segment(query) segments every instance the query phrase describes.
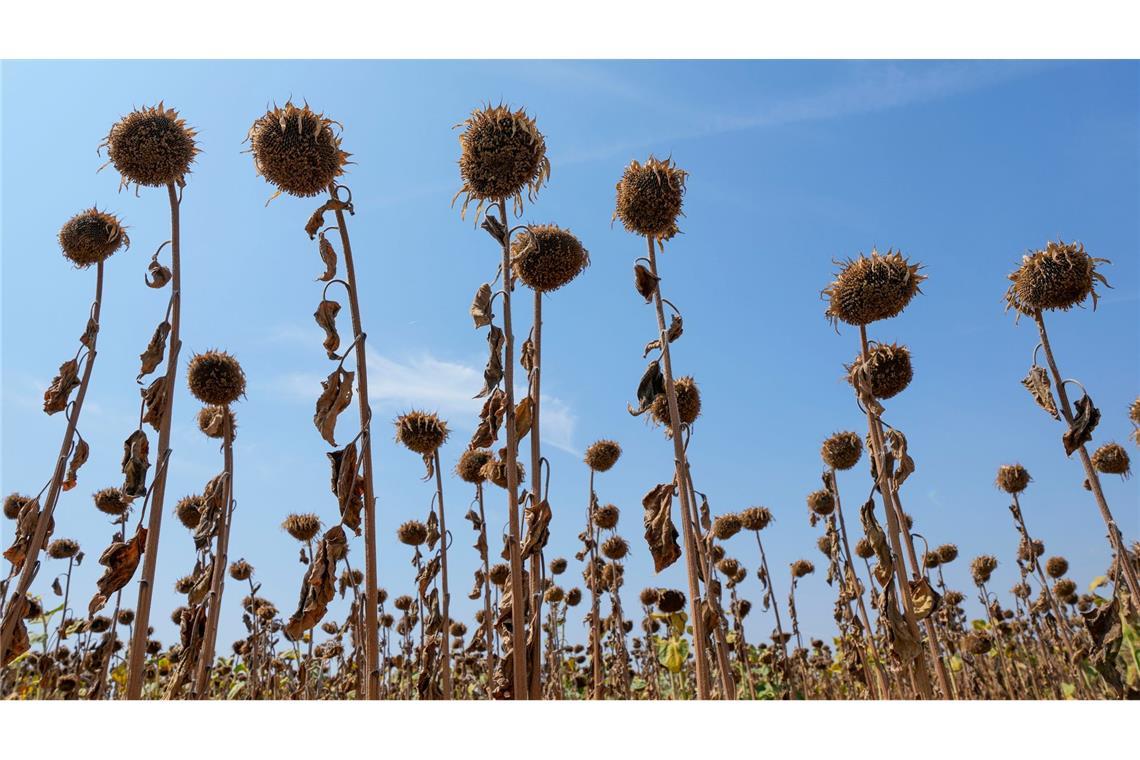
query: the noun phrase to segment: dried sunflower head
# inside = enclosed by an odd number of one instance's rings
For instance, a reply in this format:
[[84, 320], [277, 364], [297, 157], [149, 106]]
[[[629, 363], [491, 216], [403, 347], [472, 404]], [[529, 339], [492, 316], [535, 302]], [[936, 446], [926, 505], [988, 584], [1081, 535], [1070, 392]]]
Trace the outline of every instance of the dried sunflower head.
[[809, 494], [807, 498], [807, 503], [811, 512], [817, 515], [824, 516], [830, 515], [834, 510], [835, 505], [833, 496], [827, 489], [820, 489]]
[[1130, 459], [1128, 454], [1122, 446], [1116, 443], [1106, 443], [1097, 449], [1091, 457], [1092, 463], [1097, 471], [1106, 474], [1113, 474], [1128, 477], [1130, 473]]
[[606, 539], [602, 544], [601, 548], [602, 552], [608, 559], [616, 561], [622, 559], [628, 554], [629, 548], [629, 544], [624, 539], [617, 535], [613, 535]]
[[1073, 604], [1076, 600], [1076, 583], [1070, 579], [1063, 578], [1056, 581], [1053, 587], [1053, 594], [1068, 604]]
[[572, 607], [577, 606], [581, 601], [582, 597], [582, 593], [580, 589], [574, 586], [566, 595], [566, 604]]
[[861, 375], [865, 375], [869, 380], [871, 393], [877, 399], [889, 399], [902, 392], [911, 382], [913, 375], [910, 352], [904, 345], [872, 343], [867, 353], [858, 355], [852, 364], [847, 366], [848, 380], [852, 385], [858, 387], [857, 383]]
[[405, 612], [409, 610], [413, 603], [413, 599], [407, 595], [399, 595], [394, 601], [394, 605], [397, 610]]
[[295, 513], [288, 516], [283, 522], [281, 527], [295, 539], [303, 543], [309, 542], [319, 533], [321, 525], [319, 517], [313, 513]]
[[428, 533], [427, 527], [424, 523], [414, 520], [403, 522], [397, 529], [397, 537], [401, 543], [411, 546], [418, 546], [423, 544], [427, 541]]
[[755, 506], [744, 509], [739, 515], [743, 529], [754, 531], [758, 531], [762, 530], [768, 526], [772, 519], [771, 511], [765, 507]]
[[501, 587], [505, 584], [509, 577], [510, 573], [510, 567], [503, 563], [496, 563], [488, 568], [488, 579], [495, 585]]
[[1025, 490], [1031, 481], [1028, 471], [1021, 465], [1016, 463], [999, 467], [996, 483], [999, 488], [1009, 494], [1018, 494]]
[[130, 505], [130, 502], [119, 488], [109, 487], [96, 492], [93, 496], [94, 504], [99, 511], [112, 516], [120, 516], [126, 512]]
[[940, 558], [936, 551], [923, 555], [923, 564], [928, 569], [936, 569], [941, 563]]
[[813, 563], [805, 559], [800, 559], [795, 561], [791, 565], [791, 570], [793, 577], [798, 579], [814, 572], [815, 568]]
[[551, 560], [549, 564], [550, 571], [552, 575], [559, 575], [566, 571], [568, 566], [568, 562], [565, 558], [559, 557]]
[[[177, 593], [183, 594], [187, 594], [192, 590], [196, 583], [196, 578], [192, 575], [188, 575], [180, 578], [175, 581], [174, 587]], [[179, 620], [175, 620], [176, 624]]]
[[598, 528], [605, 529], [614, 529], [618, 523], [620, 516], [620, 510], [615, 504], [606, 504], [597, 507], [593, 512], [592, 519], [594, 523]]
[[563, 601], [565, 594], [564, 590], [555, 584], [545, 590], [544, 598], [547, 603], [553, 604], [557, 604]]
[[575, 235], [553, 224], [528, 226], [524, 232], [515, 237], [511, 245], [511, 265], [515, 276], [533, 290], [541, 293], [552, 292], [568, 284], [589, 265], [589, 254]]
[[954, 544], [948, 543], [940, 546], [936, 549], [942, 564], [947, 564], [954, 561], [958, 556], [958, 547]]
[[861, 456], [862, 450], [862, 442], [859, 436], [853, 432], [846, 431], [836, 433], [826, 439], [821, 446], [821, 456], [827, 465], [837, 470], [849, 470], [857, 464]]
[[658, 595], [657, 604], [658, 609], [664, 613], [672, 613], [681, 611], [684, 607], [686, 603], [686, 596], [682, 591], [674, 589], [661, 589]]
[[872, 545], [868, 539], [864, 538], [860, 538], [857, 542], [854, 551], [857, 556], [865, 560], [869, 559], [875, 556], [875, 553]]
[[493, 459], [492, 451], [485, 449], [467, 449], [461, 455], [456, 467], [456, 473], [466, 482], [473, 484], [482, 484], [486, 479], [482, 471], [483, 467]]
[[3, 512], [5, 517], [12, 520], [16, 520], [24, 506], [32, 501], [31, 497], [14, 492], [6, 496], [3, 503]]
[[[506, 489], [509, 484], [506, 463], [502, 460], [497, 458], [493, 458], [484, 465], [481, 471], [483, 477], [501, 488]], [[522, 463], [516, 459], [515, 474], [515, 478], [516, 486], [525, 481], [525, 469]]]
[[341, 149], [341, 140], [337, 129], [338, 123], [310, 109], [307, 104], [298, 107], [288, 101], [284, 107], [274, 107], [253, 123], [247, 136], [257, 173], [281, 191], [297, 197], [312, 197], [327, 191], [337, 178], [343, 174], [349, 155]]
[[477, 109], [460, 125], [465, 129], [460, 137], [461, 153], [459, 165], [463, 185], [455, 197], [464, 196], [461, 214], [465, 212], [472, 199], [478, 201], [477, 215], [486, 203], [514, 200], [515, 210], [521, 210], [523, 190], [530, 201], [550, 176], [550, 163], [546, 155], [545, 139], [537, 129], [535, 121], [522, 109], [515, 111], [501, 104]]
[[80, 545], [74, 539], [62, 538], [53, 541], [49, 544], [46, 551], [49, 556], [54, 559], [60, 559], [71, 558], [77, 555], [80, 550]]
[[196, 419], [199, 430], [208, 437], [214, 439], [220, 439], [224, 437], [227, 424], [232, 438], [236, 431], [236, 420], [233, 412], [228, 406], [220, 406], [208, 405], [201, 408], [198, 413]]
[[639, 597], [640, 603], [646, 607], [651, 607], [655, 605], [659, 597], [659, 589], [650, 587], [647, 587], [640, 592]]
[[726, 557], [720, 560], [717, 564], [717, 569], [726, 577], [731, 579], [737, 576], [741, 568], [739, 561], [733, 558]]
[[734, 536], [742, 529], [743, 525], [742, 521], [739, 515], [731, 513], [727, 513], [719, 516], [713, 521], [712, 528], [713, 535], [719, 540], [724, 541], [729, 539]]
[[204, 404], [222, 406], [227, 406], [244, 395], [246, 383], [245, 375], [238, 361], [231, 355], [222, 351], [211, 350], [192, 356], [187, 371], [188, 384], [193, 395]]
[[1093, 258], [1086, 253], [1083, 244], [1049, 241], [1045, 248], [1025, 255], [1019, 268], [1008, 276], [1012, 283], [1006, 293], [1007, 305], [1026, 315], [1041, 310], [1068, 310], [1081, 303], [1091, 294], [1095, 308], [1098, 296], [1095, 290], [1096, 281], [1106, 285], [1107, 281], [1096, 269], [1097, 263], [1108, 263], [1105, 259]]
[[899, 252], [889, 251], [884, 255], [873, 250], [869, 258], [860, 254], [857, 258], [845, 261], [835, 280], [822, 292], [828, 303], [826, 315], [833, 324], [839, 321], [855, 326], [865, 325], [872, 322], [893, 317], [902, 312], [916, 294], [921, 292], [919, 285], [926, 278], [919, 273], [920, 265], [911, 265]]
[[182, 184], [198, 151], [195, 140], [196, 132], [190, 128], [174, 109], [165, 108], [162, 102], [157, 106], [135, 110], [114, 124], [101, 146], [107, 149], [110, 161], [121, 176], [122, 184], [134, 183], [141, 186], [156, 187], [172, 184]]
[[[697, 419], [701, 412], [701, 401], [699, 388], [691, 376], [685, 376], [676, 380], [674, 385], [679, 418], [682, 425], [690, 425]], [[653, 400], [650, 407], [650, 412], [653, 418], [657, 423], [666, 426], [666, 435], [671, 435], [669, 406], [666, 393], [659, 393]]]
[[829, 557], [832, 550], [832, 538], [831, 534], [824, 533], [817, 540], [817, 547], [823, 555]]
[[998, 567], [998, 561], [993, 555], [980, 555], [971, 562], [970, 569], [971, 575], [975, 583], [980, 585], [989, 581], [993, 571]]
[[229, 568], [229, 575], [236, 581], [246, 581], [252, 576], [254, 569], [252, 565], [243, 559], [239, 559], [231, 564]]
[[413, 452], [423, 455], [431, 455], [445, 442], [449, 434], [447, 424], [435, 414], [413, 410], [401, 416], [395, 421], [396, 431], [396, 440]]
[[1068, 561], [1062, 556], [1052, 556], [1046, 562], [1045, 569], [1049, 576], [1055, 579], [1062, 577], [1068, 571], [1069, 565]]
[[644, 165], [634, 159], [626, 168], [616, 186], [617, 195], [614, 219], [620, 219], [627, 231], [661, 241], [670, 239], [678, 233], [677, 219], [681, 215], [687, 172], [676, 167], [669, 158], [662, 161], [650, 156]]
[[85, 268], [104, 261], [121, 248], [130, 246], [130, 241], [119, 219], [115, 216], [92, 207], [75, 215], [65, 223], [58, 233], [58, 240], [64, 256], [79, 268]]
[[963, 649], [971, 655], [979, 656], [987, 654], [992, 649], [992, 641], [990, 637], [982, 632], [971, 632], [964, 637], [962, 643]]
[[1019, 542], [1018, 553], [1018, 558], [1024, 562], [1031, 562], [1034, 558], [1039, 557], [1044, 554], [1045, 548], [1043, 541], [1034, 539], [1031, 543], [1027, 543], [1024, 538]]
[[619, 444], [615, 441], [606, 439], [595, 441], [586, 451], [585, 462], [595, 472], [605, 472], [612, 468], [621, 456], [622, 450]]

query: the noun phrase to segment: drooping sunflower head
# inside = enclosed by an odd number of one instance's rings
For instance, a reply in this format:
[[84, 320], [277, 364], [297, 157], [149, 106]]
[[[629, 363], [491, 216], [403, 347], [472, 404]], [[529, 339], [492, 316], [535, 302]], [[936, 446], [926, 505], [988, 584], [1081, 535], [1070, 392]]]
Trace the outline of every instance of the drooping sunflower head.
[[1094, 468], [1099, 472], [1106, 474], [1113, 474], [1128, 477], [1130, 473], [1130, 458], [1126, 450], [1119, 444], [1113, 442], [1104, 444], [1095, 451], [1091, 459]]
[[971, 562], [970, 569], [971, 575], [975, 583], [980, 585], [989, 581], [992, 574], [998, 565], [997, 559], [991, 555], [980, 555]]
[[585, 452], [585, 463], [593, 470], [597, 472], [605, 472], [612, 468], [621, 456], [622, 450], [619, 444], [615, 441], [607, 439], [601, 439], [592, 444]]
[[727, 513], [718, 516], [713, 522], [712, 531], [718, 540], [725, 541], [733, 537], [742, 529], [743, 525], [740, 516], [734, 513]]
[[220, 439], [224, 437], [228, 425], [231, 437], [236, 433], [236, 420], [233, 411], [229, 407], [208, 405], [200, 409], [197, 415], [196, 420], [200, 431], [209, 438]]
[[525, 231], [515, 237], [511, 246], [511, 262], [514, 275], [534, 291], [545, 293], [557, 290], [570, 282], [590, 264], [589, 254], [578, 238], [569, 231], [552, 224], [528, 226]]
[[492, 451], [485, 449], [470, 449], [464, 451], [459, 460], [456, 467], [456, 473], [466, 482], [473, 484], [482, 484], [486, 479], [481, 469], [493, 458]]
[[766, 528], [770, 524], [772, 517], [770, 510], [768, 508], [760, 506], [754, 506], [742, 510], [739, 515], [743, 529], [754, 531], [760, 531]]
[[956, 544], [948, 543], [939, 546], [936, 550], [939, 556], [941, 564], [947, 564], [953, 562], [958, 556], [958, 548]]
[[866, 354], [860, 354], [852, 364], [848, 366], [848, 381], [857, 387], [861, 375], [865, 375], [869, 382], [872, 395], [877, 399], [889, 399], [902, 392], [914, 378], [909, 349], [902, 345], [873, 343]]
[[996, 483], [999, 488], [1009, 494], [1018, 494], [1025, 490], [1031, 481], [1031, 477], [1025, 467], [1017, 463], [1000, 466], [996, 478]]
[[80, 552], [80, 546], [77, 541], [67, 538], [53, 540], [47, 547], [47, 552], [50, 557], [54, 559], [63, 559], [75, 557]]
[[181, 523], [189, 530], [194, 530], [198, 525], [201, 519], [202, 513], [206, 508], [205, 501], [201, 495], [189, 495], [179, 500], [175, 507], [175, 513]]
[[798, 559], [791, 564], [791, 570], [793, 577], [798, 579], [814, 572], [814, 564], [808, 560], [804, 559]]
[[79, 268], [86, 268], [104, 261], [121, 248], [130, 246], [130, 241], [120, 220], [115, 216], [92, 207], [75, 215], [66, 222], [58, 233], [58, 240], [64, 256]]
[[[683, 425], [691, 425], [699, 416], [701, 412], [701, 402], [700, 391], [692, 376], [685, 376], [677, 379], [674, 385], [680, 422]], [[666, 426], [666, 435], [671, 435], [669, 406], [666, 393], [660, 393], [654, 399], [649, 410], [656, 423]]]
[[191, 358], [187, 371], [188, 384], [193, 395], [205, 405], [227, 406], [245, 394], [246, 381], [244, 373], [236, 358], [224, 351], [210, 350], [201, 354], [197, 354]]
[[830, 515], [834, 511], [835, 505], [834, 498], [830, 491], [825, 489], [821, 489], [810, 493], [807, 497], [807, 504], [812, 513], [822, 516]]
[[22, 509], [33, 500], [32, 497], [15, 492], [6, 496], [3, 502], [3, 513], [6, 518], [13, 520], [17, 519]]
[[134, 110], [114, 124], [101, 146], [107, 149], [110, 161], [120, 174], [122, 185], [133, 183], [141, 186], [156, 187], [172, 184], [182, 184], [199, 150], [196, 145], [196, 131], [188, 126], [175, 109], [167, 108], [161, 102], [156, 106]]
[[658, 609], [664, 613], [671, 613], [678, 612], [683, 609], [686, 603], [686, 596], [682, 591], [675, 589], [661, 589], [658, 594], [657, 603]]
[[875, 556], [874, 548], [870, 541], [866, 537], [858, 539], [854, 549], [855, 554], [862, 559], [867, 560]]
[[1097, 263], [1107, 263], [1107, 260], [1091, 257], [1081, 243], [1050, 242], [1044, 248], [1025, 255], [1019, 268], [1008, 276], [1011, 282], [1006, 294], [1007, 305], [1023, 314], [1031, 314], [1040, 310], [1068, 310], [1082, 303], [1091, 295], [1095, 309], [1098, 296], [1095, 289], [1097, 281], [1107, 286], [1107, 281], [1096, 269]]
[[613, 218], [622, 220], [625, 230], [660, 241], [669, 240], [678, 233], [677, 219], [681, 215], [687, 172], [679, 168], [668, 158], [662, 161], [651, 156], [644, 164], [634, 160], [627, 166], [616, 186], [616, 206]]
[[1062, 556], [1053, 556], [1048, 559], [1045, 566], [1047, 574], [1052, 578], [1056, 579], [1065, 575], [1069, 568], [1069, 564], [1066, 558]]
[[473, 199], [478, 203], [477, 215], [486, 204], [513, 199], [515, 209], [521, 211], [523, 190], [530, 201], [550, 176], [551, 166], [546, 154], [545, 140], [536, 123], [522, 108], [514, 112], [507, 106], [500, 104], [475, 109], [468, 118], [456, 127], [464, 127], [460, 137], [461, 155], [458, 163], [463, 184], [455, 198], [464, 195], [461, 215]]
[[229, 570], [230, 577], [234, 580], [239, 582], [248, 580], [253, 575], [254, 569], [252, 565], [242, 558], [230, 564]]
[[[508, 474], [508, 469], [504, 460], [496, 458], [491, 458], [483, 467], [481, 472], [485, 479], [493, 483], [500, 488], [506, 489], [509, 485]], [[515, 467], [515, 479], [516, 487], [525, 481], [525, 468], [522, 463], [516, 460]]]
[[436, 414], [415, 410], [400, 416], [395, 422], [396, 432], [396, 440], [410, 450], [421, 455], [431, 455], [446, 441], [449, 431], [445, 421], [441, 420]]
[[837, 470], [849, 470], [857, 464], [861, 456], [862, 450], [862, 442], [859, 436], [853, 432], [848, 431], [836, 433], [826, 439], [821, 446], [821, 457], [827, 465]]
[[613, 530], [616, 526], [620, 518], [620, 510], [615, 504], [606, 504], [600, 506], [593, 510], [592, 519], [595, 526], [602, 529]]
[[568, 560], [562, 557], [558, 557], [551, 560], [549, 564], [549, 568], [552, 575], [559, 575], [565, 572], [568, 566]]
[[910, 263], [898, 252], [889, 250], [885, 255], [873, 250], [869, 257], [860, 254], [857, 258], [845, 261], [835, 279], [822, 293], [828, 302], [825, 314], [833, 324], [839, 321], [855, 326], [859, 326], [898, 315], [921, 290], [919, 286], [926, 276], [919, 274], [920, 265]]
[[97, 509], [105, 514], [117, 517], [123, 515], [128, 509], [130, 505], [130, 501], [119, 488], [109, 487], [96, 492], [93, 496], [94, 503]]
[[297, 107], [290, 101], [283, 107], [274, 107], [253, 123], [247, 135], [257, 173], [281, 191], [297, 197], [313, 197], [328, 190], [338, 176], [342, 176], [350, 154], [342, 150], [338, 123], [322, 114], [312, 111], [307, 104]]
[[619, 536], [613, 535], [606, 539], [602, 544], [601, 549], [603, 553], [608, 559], [616, 561], [624, 558], [628, 554], [629, 548], [629, 543]]

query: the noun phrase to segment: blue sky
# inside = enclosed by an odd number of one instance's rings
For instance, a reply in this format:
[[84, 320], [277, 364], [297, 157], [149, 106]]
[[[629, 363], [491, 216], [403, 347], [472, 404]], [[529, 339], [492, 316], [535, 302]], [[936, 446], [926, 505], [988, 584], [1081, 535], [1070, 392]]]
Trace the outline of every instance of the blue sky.
[[[660, 431], [625, 413], [645, 364], [640, 350], [655, 335], [654, 315], [632, 289], [631, 265], [645, 245], [611, 222], [615, 182], [629, 159], [669, 154], [690, 173], [682, 232], [661, 257], [664, 292], [685, 314], [685, 334], [674, 348], [674, 367], [699, 381], [704, 409], [690, 448], [696, 488], [708, 492], [714, 513], [766, 504], [777, 519], [763, 536], [783, 606], [790, 561], [807, 556], [821, 569], [801, 583], [797, 607], [807, 632], [830, 635], [832, 602], [803, 498], [820, 485], [819, 441], [837, 429], [865, 429], [841, 366], [857, 353], [857, 331], [829, 327], [820, 296], [841, 257], [892, 246], [925, 265], [924, 292], [902, 316], [871, 327], [871, 338], [909, 344], [917, 373], [908, 391], [888, 403], [888, 419], [907, 434], [918, 469], [903, 489], [904, 505], [930, 543], [956, 542], [963, 557], [946, 571], [951, 586], [969, 591], [967, 560], [980, 552], [999, 555], [995, 587], [1007, 600], [1017, 539], [1002, 495], [991, 485], [998, 464], [1020, 460], [1036, 479], [1022, 501], [1031, 531], [1068, 559], [1081, 589], [1109, 563], [1105, 532], [1076, 460], [1065, 460], [1060, 425], [1036, 408], [1020, 384], [1037, 339], [1032, 323], [1002, 312], [1006, 277], [1026, 250], [1057, 238], [1082, 240], [1093, 255], [1111, 259], [1100, 307], [1047, 318], [1063, 374], [1081, 379], [1104, 415], [1094, 441], [1128, 441], [1127, 405], [1137, 394], [1140, 224], [1140, 70], [1136, 63], [964, 62], [5, 62], [2, 77], [2, 491], [37, 492], [48, 478], [66, 421], [43, 415], [39, 400], [61, 361], [73, 355], [94, 287], [94, 273], [73, 270], [59, 253], [54, 236], [67, 217], [95, 202], [123, 216], [134, 246], [109, 261], [99, 357], [80, 428], [93, 450], [78, 487], [58, 504], [56, 535], [78, 538], [89, 556], [76, 575], [80, 609], [92, 590], [111, 529], [88, 495], [120, 481], [121, 444], [137, 420], [137, 359], [164, 310], [168, 293], [141, 284], [150, 254], [169, 234], [164, 191], [118, 192], [118, 177], [95, 151], [112, 123], [131, 108], [165, 100], [199, 130], [202, 150], [183, 201], [184, 357], [216, 346], [234, 352], [248, 372], [248, 396], [239, 405], [232, 554], [254, 563], [265, 594], [290, 614], [302, 573], [295, 542], [277, 527], [294, 510], [334, 516], [324, 445], [310, 421], [321, 378], [329, 371], [312, 313], [320, 297], [318, 256], [301, 228], [317, 203], [272, 195], [242, 150], [246, 130], [271, 102], [302, 98], [342, 123], [357, 213], [350, 222], [370, 349], [381, 531], [381, 582], [393, 595], [411, 590], [410, 552], [393, 538], [400, 521], [426, 517], [432, 493], [418, 457], [395, 445], [387, 422], [412, 405], [439, 410], [455, 431], [441, 455], [449, 469], [472, 432], [486, 344], [466, 313], [476, 286], [494, 276], [497, 252], [489, 238], [448, 204], [459, 186], [457, 124], [482, 101], [526, 105], [546, 137], [554, 174], [522, 220], [559, 223], [581, 236], [593, 266], [544, 304], [544, 450], [552, 464], [553, 539], [547, 555], [573, 557], [585, 507], [587, 474], [580, 452], [600, 436], [620, 440], [626, 455], [598, 484], [600, 498], [623, 507], [621, 531], [634, 547], [627, 571], [627, 610], [645, 584], [684, 586], [682, 562], [655, 578], [641, 528], [640, 497], [671, 476], [671, 446]], [[168, 501], [197, 490], [222, 466], [220, 453], [196, 431], [182, 371], [178, 389]], [[193, 542], [170, 514], [164, 519], [154, 616], [163, 642], [173, 642], [174, 580], [190, 570]], [[473, 535], [464, 519], [470, 487], [446, 479], [454, 613], [469, 619]], [[1137, 482], [1105, 478], [1107, 496], [1127, 539], [1140, 534]], [[851, 524], [870, 484], [863, 465], [839, 478]], [[240, 634], [237, 588], [230, 588], [220, 650]], [[487, 505], [492, 534], [505, 524], [505, 499], [493, 488]], [[757, 565], [754, 545], [742, 536], [728, 547], [752, 573]], [[771, 629], [772, 619], [757, 608], [749, 619], [752, 638]], [[50, 560], [36, 587], [45, 593], [56, 568]], [[574, 563], [564, 585], [581, 585]], [[760, 598], [754, 575], [743, 594]]]

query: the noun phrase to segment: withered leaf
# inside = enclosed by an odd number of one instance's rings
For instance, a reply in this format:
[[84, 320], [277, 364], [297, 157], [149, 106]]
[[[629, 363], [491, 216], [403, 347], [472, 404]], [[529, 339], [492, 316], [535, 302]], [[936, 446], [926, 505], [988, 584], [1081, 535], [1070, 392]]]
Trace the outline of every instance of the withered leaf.
[[528, 338], [524, 341], [520, 350], [520, 364], [528, 374], [534, 370], [536, 357], [535, 350], [535, 345], [532, 337], [528, 336]]
[[547, 500], [538, 501], [533, 495], [524, 511], [526, 534], [522, 549], [522, 559], [528, 559], [534, 554], [542, 551], [548, 543], [550, 536], [549, 526], [552, 518], [552, 511]]
[[106, 568], [97, 582], [98, 591], [89, 604], [89, 615], [92, 616], [102, 608], [110, 597], [125, 586], [133, 576], [145, 549], [147, 529], [140, 524], [134, 536], [127, 542], [117, 541], [111, 544], [100, 557], [99, 563]]
[[498, 436], [505, 413], [505, 393], [500, 389], [495, 389], [485, 402], [480, 413], [480, 423], [477, 427], [469, 446], [470, 449], [488, 448], [497, 441]]
[[941, 595], [936, 592], [924, 578], [917, 581], [911, 580], [909, 583], [916, 620], [922, 621], [937, 610], [941, 602]]
[[341, 307], [339, 303], [331, 300], [322, 300], [314, 314], [315, 321], [325, 331], [325, 338], [323, 344], [329, 359], [337, 359], [336, 352], [340, 344], [340, 340], [335, 321]]
[[474, 582], [472, 590], [468, 595], [468, 598], [472, 600], [478, 600], [482, 595], [482, 591], [485, 581], [485, 576], [482, 568], [477, 568], [474, 574]]
[[80, 383], [78, 375], [78, 362], [73, 358], [60, 365], [59, 373], [54, 379], [49, 389], [45, 391], [43, 409], [49, 415], [62, 411], [66, 408], [70, 394]]
[[334, 435], [337, 417], [351, 402], [353, 391], [352, 387], [354, 376], [354, 372], [338, 368], [331, 373], [326, 380], [322, 382], [322, 392], [316, 403], [316, 410], [314, 416], [314, 423], [324, 440], [332, 446], [336, 446]]
[[147, 388], [140, 391], [143, 400], [144, 410], [142, 422], [150, 424], [157, 432], [161, 427], [166, 405], [167, 376], [159, 376]]
[[477, 329], [491, 324], [494, 315], [491, 310], [492, 294], [492, 290], [489, 283], [482, 283], [477, 290], [470, 308], [470, 314], [473, 319], [475, 328]]
[[495, 325], [491, 325], [487, 338], [489, 351], [489, 357], [484, 372], [484, 388], [473, 398], [481, 398], [488, 395], [498, 386], [504, 376], [502, 353], [505, 337], [503, 331]]
[[138, 381], [155, 370], [160, 363], [165, 353], [166, 342], [171, 326], [169, 322], [163, 321], [156, 328], [145, 351], [140, 355], [141, 367], [136, 379]]
[[145, 496], [146, 492], [146, 476], [150, 465], [149, 458], [149, 443], [145, 433], [141, 429], [133, 432], [124, 442], [124, 453], [121, 466], [124, 477], [124, 484], [121, 489], [124, 495], [130, 498]]
[[888, 636], [891, 642], [893, 652], [901, 662], [909, 662], [919, 656], [921, 652], [921, 645], [919, 641], [912, 633], [904, 617], [898, 608], [893, 584], [886, 584], [883, 599], [888, 626]]
[[492, 214], [486, 214], [480, 227], [486, 231], [501, 245], [505, 243], [507, 234], [507, 230], [503, 222], [496, 216]]
[[53, 592], [56, 596], [63, 596], [63, 589], [58, 577], [54, 578], [51, 588]]
[[197, 605], [204, 601], [209, 591], [212, 581], [214, 565], [214, 561], [212, 560], [203, 567], [199, 562], [195, 567], [191, 589], [187, 596], [187, 600], [188, 605], [193, 606]]
[[163, 265], [156, 259], [152, 259], [148, 266], [149, 280], [144, 274], [144, 281], [149, 288], [156, 289], [162, 289], [172, 278], [172, 273], [170, 269]]
[[637, 291], [645, 300], [648, 304], [652, 297], [659, 279], [652, 274], [648, 268], [641, 264], [636, 264], [634, 268], [635, 282], [635, 287]]
[[[38, 499], [34, 499], [24, 504], [17, 515], [15, 532], [13, 544], [2, 554], [11, 564], [8, 578], [11, 578], [22, 570], [40, 518], [40, 505]], [[54, 518], [46, 534], [52, 534], [54, 527]]]
[[654, 399], [660, 394], [665, 392], [664, 376], [661, 371], [659, 360], [653, 360], [648, 366], [639, 382], [637, 392], [639, 406], [636, 410], [629, 406], [629, 412], [635, 416], [644, 413], [651, 405]]
[[355, 443], [351, 443], [343, 449], [327, 453], [331, 466], [331, 489], [338, 502], [342, 523], [357, 535], [361, 535], [361, 515], [364, 505], [364, 493], [363, 484], [358, 475], [358, 457]]
[[227, 509], [226, 488], [227, 476], [223, 472], [210, 479], [203, 491], [202, 496], [204, 506], [200, 512], [199, 521], [194, 530], [193, 535], [197, 550], [206, 550], [221, 524], [221, 519]]
[[421, 568], [416, 577], [418, 592], [421, 599], [426, 599], [427, 590], [436, 577], [440, 570], [440, 557], [437, 555]]
[[1052, 394], [1050, 381], [1047, 371], [1039, 366], [1033, 365], [1025, 378], [1020, 381], [1033, 397], [1036, 403], [1056, 420], [1061, 420]]
[[886, 535], [876, 518], [874, 512], [874, 499], [869, 499], [860, 509], [860, 520], [866, 537], [873, 549], [879, 564], [876, 568], [876, 574], [880, 581], [885, 584], [884, 575], [888, 580], [893, 570], [893, 563], [891, 551], [888, 545]]
[[[666, 335], [667, 342], [671, 344], [677, 340], [683, 333], [683, 323], [681, 317], [673, 313]], [[662, 345], [660, 338], [657, 338], [646, 344], [643, 355], [643, 358], [647, 357], [651, 351], [661, 349]]]
[[345, 556], [347, 549], [347, 538], [342, 527], [338, 525], [326, 532], [319, 542], [313, 558], [306, 572], [302, 585], [298, 609], [290, 618], [284, 630], [286, 637], [291, 641], [297, 641], [306, 630], [313, 628], [326, 615], [328, 603], [335, 597], [336, 562]]
[[889, 429], [887, 437], [892, 456], [897, 465], [893, 475], [894, 487], [896, 491], [915, 470], [915, 464], [913, 459], [907, 452], [907, 442], [905, 436], [899, 431], [895, 429]]
[[318, 248], [319, 255], [326, 270], [317, 277], [317, 281], [329, 282], [336, 277], [337, 259], [337, 254], [331, 243], [322, 233], [320, 237]]
[[426, 522], [427, 533], [425, 541], [429, 551], [434, 551], [435, 546], [441, 537], [439, 529], [439, 520], [436, 511], [431, 511], [428, 516]]
[[673, 524], [671, 511], [674, 483], [657, 484], [643, 498], [645, 537], [654, 560], [655, 572], [660, 572], [677, 561], [681, 555], [681, 550], [677, 540], [679, 533]]
[[1086, 392], [1075, 403], [1076, 414], [1069, 429], [1063, 436], [1063, 442], [1066, 454], [1070, 455], [1084, 444], [1092, 440], [1092, 434], [1099, 422], [1101, 415], [1099, 411], [1093, 404]]
[[526, 396], [517, 404], [515, 412], [516, 426], [516, 441], [521, 441], [531, 430], [533, 422], [533, 401], [530, 396]]
[[6, 667], [13, 661], [30, 650], [30, 639], [26, 626], [22, 617], [25, 606], [27, 602], [21, 599], [19, 604], [15, 601], [11, 602], [5, 611], [3, 625], [8, 625], [11, 618], [15, 618], [12, 628], [12, 632], [7, 651], [5, 651], [0, 659], [0, 667]]
[[77, 484], [77, 474], [79, 469], [87, 462], [90, 452], [89, 446], [83, 438], [79, 437], [66, 473], [65, 479], [61, 485], [63, 491], [67, 491], [73, 489]]
[[93, 316], [88, 319], [84, 332], [79, 339], [80, 343], [89, 349], [93, 347], [97, 336], [99, 327], [98, 323]]

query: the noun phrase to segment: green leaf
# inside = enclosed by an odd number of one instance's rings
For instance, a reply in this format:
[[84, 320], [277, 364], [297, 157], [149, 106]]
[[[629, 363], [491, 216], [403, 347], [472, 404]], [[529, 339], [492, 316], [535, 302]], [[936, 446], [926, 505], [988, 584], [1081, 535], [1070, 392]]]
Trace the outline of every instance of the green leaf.
[[237, 680], [230, 689], [227, 695], [227, 699], [232, 700], [241, 692], [245, 685], [245, 681]]
[[1095, 577], [1088, 587], [1088, 591], [1091, 592], [1095, 589], [1105, 586], [1107, 583], [1107, 577], [1103, 575]]
[[989, 628], [989, 624], [984, 620], [976, 619], [971, 621], [971, 627], [976, 631], [983, 631]]
[[1076, 691], [1075, 684], [1067, 682], [1062, 682], [1061, 687], [1062, 694], [1064, 699], [1069, 700], [1073, 699]]

